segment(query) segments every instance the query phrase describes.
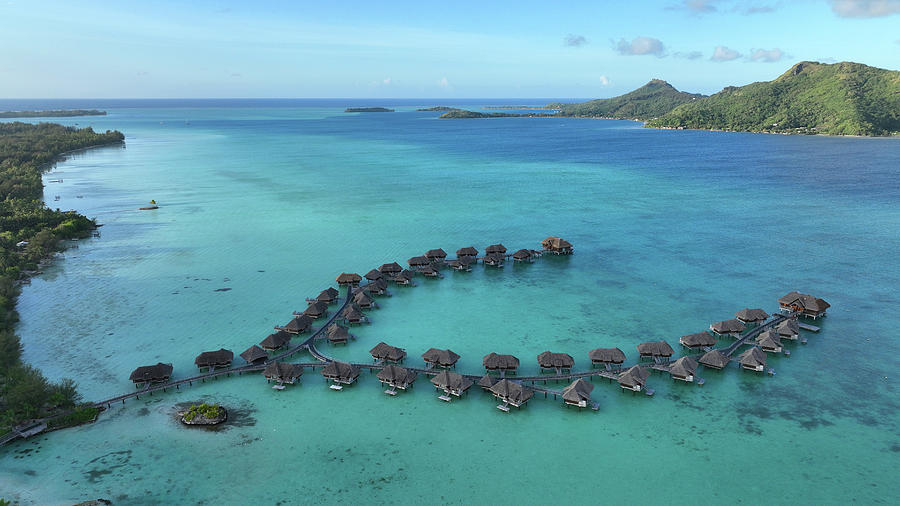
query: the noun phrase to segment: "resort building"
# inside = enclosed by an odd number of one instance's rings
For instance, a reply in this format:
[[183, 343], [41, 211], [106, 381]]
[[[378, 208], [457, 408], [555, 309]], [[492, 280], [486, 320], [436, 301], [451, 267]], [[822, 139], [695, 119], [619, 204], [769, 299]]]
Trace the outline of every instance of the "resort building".
[[490, 255], [494, 254], [502, 256], [506, 254], [507, 248], [501, 244], [495, 244], [488, 246], [485, 250], [485, 254]]
[[761, 309], [748, 309], [746, 308], [739, 311], [735, 314], [735, 318], [746, 325], [757, 325], [769, 318], [769, 314]]
[[684, 356], [677, 359], [669, 369], [670, 374], [673, 379], [688, 382], [693, 382], [698, 363], [692, 356]]
[[502, 267], [505, 261], [505, 257], [499, 254], [493, 253], [489, 253], [483, 257], [482, 261], [485, 266]]
[[304, 315], [300, 315], [293, 318], [289, 323], [282, 327], [275, 326], [275, 330], [282, 330], [291, 334], [298, 334], [306, 332], [310, 330], [313, 322], [313, 320], [310, 316]]
[[643, 389], [650, 374], [649, 369], [638, 365], [635, 365], [618, 375], [618, 382], [623, 390], [628, 390], [638, 392]]
[[462, 257], [455, 260], [451, 260], [447, 262], [447, 265], [453, 269], [459, 271], [471, 271], [471, 266], [474, 261], [474, 257]]
[[414, 273], [409, 270], [402, 270], [402, 271], [390, 279], [398, 285], [402, 285], [404, 286], [413, 284], [412, 281], [414, 277]]
[[382, 272], [376, 269], [372, 269], [364, 276], [367, 280], [372, 281], [379, 280], [377, 279], [382, 279], [383, 276]]
[[512, 381], [508, 379], [502, 379], [492, 386], [490, 390], [498, 399], [506, 404], [511, 405], [518, 408], [524, 405], [527, 401], [533, 397], [534, 392], [520, 383]]
[[310, 303], [308, 307], [302, 314], [310, 317], [316, 319], [328, 315], [328, 304], [324, 302], [318, 301], [316, 302]]
[[533, 260], [533, 253], [528, 249], [521, 249], [513, 253], [512, 257], [515, 262], [524, 262], [528, 261], [529, 262]]
[[268, 355], [265, 350], [256, 345], [253, 345], [239, 355], [244, 360], [249, 364], [254, 364], [263, 362], [268, 359]]
[[432, 378], [431, 381], [437, 389], [443, 390], [447, 395], [460, 396], [474, 384], [471, 380], [457, 373], [446, 370], [444, 370]]
[[745, 325], [735, 318], [728, 320], [712, 323], [709, 328], [719, 337], [728, 336], [735, 338], [739, 338], [741, 333], [746, 329]]
[[442, 262], [447, 258], [447, 253], [443, 249], [440, 248], [436, 249], [432, 249], [427, 251], [425, 255], [426, 258], [433, 262]]
[[566, 405], [576, 406], [580, 408], [587, 407], [589, 402], [591, 401], [591, 393], [594, 388], [593, 384], [581, 378], [574, 381], [563, 389], [562, 393], [562, 397]]
[[347, 285], [356, 286], [361, 282], [362, 278], [359, 274], [353, 273], [345, 273], [340, 274], [336, 279], [337, 283], [340, 285]]
[[565, 240], [554, 236], [550, 236], [542, 241], [541, 243], [544, 250], [550, 252], [560, 255], [566, 255], [574, 253], [572, 244]]
[[706, 367], [720, 370], [727, 366], [731, 359], [719, 350], [713, 349], [699, 358], [699, 363]]
[[205, 368], [211, 371], [219, 367], [230, 367], [233, 360], [233, 351], [222, 348], [218, 350], [203, 352], [195, 358], [195, 365], [201, 370]]
[[337, 384], [344, 384], [348, 385], [354, 383], [357, 379], [360, 373], [360, 371], [358, 367], [349, 363], [337, 361], [333, 361], [326, 364], [323, 368], [321, 373], [327, 380], [331, 380]]
[[657, 342], [648, 342], [642, 343], [637, 346], [637, 349], [641, 358], [667, 358], [673, 356], [674, 350], [666, 341], [662, 340]]
[[356, 304], [351, 302], [340, 314], [339, 318], [349, 324], [357, 324], [368, 323], [368, 319], [360, 307]]
[[624, 353], [621, 349], [617, 348], [598, 348], [589, 352], [589, 357], [593, 365], [602, 364], [622, 364], [626, 358]]
[[173, 370], [172, 364], [157, 363], [156, 365], [140, 366], [133, 371], [130, 376], [130, 380], [134, 382], [137, 387], [141, 384], [163, 383], [168, 382], [171, 377]]
[[414, 382], [419, 373], [393, 364], [388, 364], [375, 375], [380, 380], [382, 384], [386, 384], [392, 388], [407, 389]]
[[740, 355], [740, 363], [743, 369], [760, 372], [764, 370], [766, 363], [766, 354], [757, 347], [752, 347]]
[[574, 365], [574, 360], [571, 355], [564, 353], [557, 353], [546, 351], [537, 356], [537, 360], [541, 371], [546, 370], [554, 370], [558, 373], [564, 370], [570, 371]]
[[458, 259], [466, 258], [466, 257], [470, 258], [474, 258], [478, 256], [479, 252], [476, 248], [471, 246], [469, 247], [460, 248], [456, 253]]
[[824, 300], [810, 295], [793, 291], [778, 299], [779, 305], [781, 310], [787, 312], [799, 312], [804, 316], [815, 318], [826, 316], [826, 311], [831, 305]]
[[378, 269], [383, 275], [390, 276], [395, 275], [399, 273], [403, 270], [401, 266], [396, 262], [393, 262], [389, 264], [384, 264]]
[[484, 391], [489, 391], [493, 385], [495, 385], [500, 379], [496, 377], [491, 375], [490, 373], [486, 373], [483, 377], [482, 376], [476, 384], [481, 387]]
[[377, 305], [374, 300], [369, 293], [368, 289], [362, 288], [357, 291], [353, 297], [353, 303], [362, 309], [370, 309], [377, 308]]
[[269, 335], [262, 341], [258, 344], [261, 348], [267, 351], [272, 352], [282, 348], [290, 342], [292, 335], [282, 330], [281, 330]]
[[391, 346], [383, 342], [379, 342], [376, 346], [371, 349], [370, 353], [375, 361], [379, 361], [379, 360], [388, 362], [401, 363], [405, 358], [407, 354], [405, 350], [397, 347]]
[[492, 353], [483, 356], [483, 365], [487, 371], [500, 371], [504, 373], [515, 373], [520, 363], [519, 359], [512, 355]]
[[284, 362], [273, 361], [267, 365], [262, 374], [269, 381], [274, 381], [281, 385], [285, 383], [292, 384], [303, 374], [303, 367], [297, 364], [292, 364]]
[[430, 265], [430, 261], [427, 257], [423, 256], [417, 256], [409, 259], [407, 264], [412, 268], [421, 267], [426, 265]]
[[781, 353], [783, 349], [782, 343], [776, 332], [771, 329], [768, 329], [756, 337], [756, 343], [764, 352], [773, 353]]
[[454, 367], [460, 356], [448, 349], [441, 349], [431, 348], [421, 355], [425, 362], [433, 366], [450, 367]]
[[307, 299], [307, 302], [317, 302], [315, 301], [323, 302], [330, 305], [338, 300], [340, 294], [334, 287], [329, 287], [321, 292], [315, 299]]
[[795, 340], [799, 338], [800, 327], [796, 319], [790, 318], [778, 324], [775, 328], [777, 335], [782, 339]]
[[333, 323], [325, 330], [325, 335], [331, 344], [346, 344], [352, 336], [349, 332], [348, 328], [335, 323]]
[[690, 349], [700, 349], [712, 346], [714, 346], [717, 342], [716, 338], [706, 331], [697, 333], [683, 336], [679, 340], [681, 345]]

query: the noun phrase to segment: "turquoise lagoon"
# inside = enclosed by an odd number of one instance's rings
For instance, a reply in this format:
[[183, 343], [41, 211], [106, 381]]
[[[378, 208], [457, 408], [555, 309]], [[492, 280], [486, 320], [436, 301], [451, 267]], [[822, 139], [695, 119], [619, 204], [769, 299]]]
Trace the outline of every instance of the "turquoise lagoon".
[[[594, 381], [599, 412], [578, 412], [539, 394], [522, 410], [502, 414], [491, 397], [475, 390], [452, 404], [441, 403], [425, 377], [409, 392], [389, 398], [369, 372], [341, 392], [330, 391], [318, 373], [307, 369], [299, 385], [275, 392], [257, 374], [221, 379], [115, 406], [92, 425], [57, 432], [5, 448], [0, 452], [0, 496], [27, 504], [65, 504], [103, 496], [119, 504], [224, 503], [471, 503], [531, 504], [555, 500], [580, 504], [629, 501], [645, 503], [896, 503], [900, 496], [897, 377], [900, 263], [900, 145], [895, 139], [859, 139], [648, 130], [633, 122], [568, 119], [437, 120], [438, 113], [415, 112], [428, 101], [114, 101], [84, 104], [109, 110], [109, 116], [61, 120], [125, 132], [127, 145], [75, 154], [46, 176], [45, 200], [55, 207], [77, 209], [103, 223], [101, 238], [82, 241], [24, 290], [19, 302], [25, 358], [52, 378], [74, 377], [86, 399], [97, 400], [132, 390], [128, 375], [136, 365], [171, 361], [177, 378], [195, 374], [193, 359], [201, 351], [226, 347], [238, 353], [258, 341], [346, 270], [360, 273], [440, 247], [452, 253], [461, 246], [537, 247], [546, 235], [560, 235], [575, 243], [577, 255], [466, 273], [447, 272], [443, 280], [419, 280], [417, 288], [394, 287], [348, 347], [323, 349], [342, 359], [364, 361], [378, 340], [407, 349], [412, 365], [428, 347], [449, 347], [462, 356], [457, 370], [479, 374], [484, 353], [512, 353], [522, 360], [521, 374], [537, 373], [536, 355], [545, 350], [569, 352], [584, 369], [591, 348], [619, 345], [633, 363], [639, 341], [665, 339], [671, 343], [749, 306], [775, 311], [777, 298], [793, 288], [826, 298], [833, 308], [807, 346], [788, 344], [792, 357], [769, 357], [776, 376], [700, 370], [706, 386], [676, 384], [657, 372], [648, 381], [656, 396], [628, 395], [604, 380]], [[176, 403], [213, 400], [232, 408], [236, 420], [222, 431], [185, 430], [171, 416]], [[396, 107], [396, 113], [344, 114], [351, 104]], [[162, 205], [158, 211], [136, 211], [152, 198]]]

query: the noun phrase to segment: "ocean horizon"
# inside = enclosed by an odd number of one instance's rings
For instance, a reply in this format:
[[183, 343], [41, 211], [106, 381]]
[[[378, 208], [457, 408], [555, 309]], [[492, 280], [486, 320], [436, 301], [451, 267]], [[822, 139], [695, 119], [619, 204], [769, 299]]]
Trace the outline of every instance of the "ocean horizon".
[[[524, 408], [501, 413], [494, 398], [477, 388], [447, 404], [421, 374], [413, 389], [389, 397], [371, 372], [340, 392], [330, 390], [318, 370], [307, 369], [298, 383], [277, 392], [258, 373], [226, 377], [112, 406], [92, 424], [42, 435], [0, 449], [0, 497], [24, 504], [67, 504], [103, 497], [116, 504], [225, 503], [470, 503], [533, 504], [552, 494], [570, 504], [635, 501], [650, 503], [891, 503], [900, 493], [895, 473], [900, 452], [896, 377], [900, 347], [892, 316], [900, 306], [900, 265], [890, 260], [900, 247], [900, 150], [897, 139], [828, 137], [645, 129], [640, 122], [575, 118], [444, 120], [417, 107], [535, 106], [560, 99], [0, 99], [0, 109], [100, 108], [107, 116], [0, 121], [50, 122], [124, 132], [126, 145], [93, 149], [68, 156], [44, 175], [44, 200], [51, 208], [74, 209], [102, 224], [100, 237], [79, 241], [24, 287], [18, 303], [24, 360], [53, 380], [73, 377], [86, 400], [96, 401], [135, 390], [127, 376], [138, 365], [173, 363], [175, 379], [197, 374], [195, 355], [223, 347], [237, 354], [264, 338], [344, 272], [364, 273], [441, 247], [451, 256], [464, 246], [540, 249], [540, 241], [551, 234], [573, 242], [576, 253], [493, 269], [479, 265], [470, 272], [443, 271], [443, 279], [416, 278], [417, 287], [392, 287], [347, 346], [319, 346], [340, 361], [372, 362], [368, 350], [381, 341], [407, 350], [406, 365], [420, 367], [427, 348], [449, 348], [462, 355], [455, 371], [483, 375], [482, 356], [493, 351], [520, 358], [519, 377], [540, 374], [535, 356], [546, 350], [572, 354], [577, 371], [589, 369], [588, 351], [602, 347], [621, 347], [629, 365], [638, 363], [637, 343], [664, 339], [681, 355], [678, 337], [698, 332], [746, 307], [777, 312], [777, 299], [793, 289], [826, 299], [832, 306], [806, 344], [788, 343], [792, 356], [768, 355], [774, 376], [743, 371], [734, 364], [722, 371], [697, 369], [705, 385], [684, 384], [656, 371], [646, 380], [654, 397], [622, 392], [617, 383], [595, 378], [592, 396], [600, 410], [577, 410], [538, 393]], [[220, 430], [183, 428], [173, 415], [180, 406], [201, 401], [221, 403], [234, 415]], [[394, 107], [394, 113], [343, 113], [344, 107]], [[152, 199], [159, 210], [138, 211]]]

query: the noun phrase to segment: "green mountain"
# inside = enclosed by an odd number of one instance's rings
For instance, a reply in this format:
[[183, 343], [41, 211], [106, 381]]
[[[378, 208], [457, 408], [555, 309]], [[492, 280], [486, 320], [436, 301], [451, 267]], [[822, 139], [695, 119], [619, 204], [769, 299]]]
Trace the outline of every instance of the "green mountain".
[[649, 127], [670, 128], [715, 129], [760, 132], [829, 134], [840, 135], [900, 135], [900, 72], [870, 67], [862, 64], [847, 62], [828, 64], [802, 61], [773, 81], [753, 83], [742, 87], [728, 87], [709, 97], [679, 106], [667, 114], [647, 123]]
[[559, 109], [559, 116], [588, 117], [597, 117], [621, 119], [633, 119], [646, 120], [658, 117], [683, 104], [693, 102], [703, 97], [703, 95], [686, 93], [679, 91], [665, 81], [654, 79], [642, 87], [623, 95], [606, 99], [599, 99], [577, 104], [551, 103], [545, 107], [549, 109]]

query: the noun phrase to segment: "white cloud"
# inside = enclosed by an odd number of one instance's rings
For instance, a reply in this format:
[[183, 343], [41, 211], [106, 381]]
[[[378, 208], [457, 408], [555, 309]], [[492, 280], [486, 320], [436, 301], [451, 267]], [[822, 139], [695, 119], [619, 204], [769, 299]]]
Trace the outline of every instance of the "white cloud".
[[777, 62], [783, 59], [785, 55], [784, 55], [783, 51], [778, 48], [774, 48], [770, 50], [758, 49], [754, 49], [749, 56], [749, 59], [753, 61], [770, 62]]
[[636, 38], [629, 42], [624, 39], [620, 39], [616, 45], [615, 48], [619, 54], [626, 55], [646, 55], [651, 54], [660, 57], [665, 56], [665, 49], [663, 43], [658, 39], [650, 37], [645, 37], [641, 36]]
[[688, 52], [676, 52], [672, 55], [676, 58], [686, 59], [691, 60], [697, 60], [703, 56], [702, 52], [698, 51], [692, 51]]
[[607, 76], [603, 75], [602, 74], [599, 78], [599, 81], [602, 86], [607, 86], [611, 83], [610, 82]]
[[565, 46], [574, 47], [579, 47], [584, 45], [588, 43], [588, 40], [584, 36], [572, 34], [565, 35], [563, 42]]
[[852, 18], [865, 18], [882, 17], [900, 13], [900, 0], [831, 0], [832, 9], [838, 16]]
[[734, 60], [741, 57], [741, 53], [724, 46], [716, 46], [712, 56], [710, 59], [717, 62], [722, 62]]

